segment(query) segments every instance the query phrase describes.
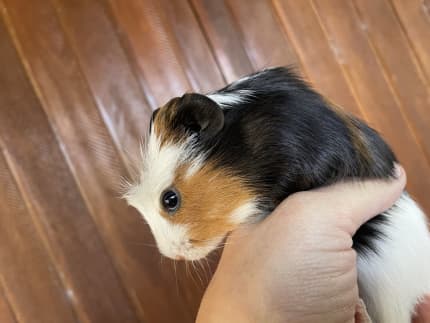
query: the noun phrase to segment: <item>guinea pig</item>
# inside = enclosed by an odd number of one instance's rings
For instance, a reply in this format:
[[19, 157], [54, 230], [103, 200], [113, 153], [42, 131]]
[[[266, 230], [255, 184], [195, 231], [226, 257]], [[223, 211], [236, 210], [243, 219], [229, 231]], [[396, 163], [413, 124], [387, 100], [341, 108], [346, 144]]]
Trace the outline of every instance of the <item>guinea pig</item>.
[[[139, 168], [140, 178], [128, 190], [125, 196], [129, 204], [138, 209], [149, 225], [161, 253], [169, 258], [191, 260], [200, 259], [215, 249], [227, 234], [242, 224], [263, 220], [283, 200], [294, 192], [308, 190], [348, 179], [388, 179], [394, 176], [393, 170], [396, 157], [378, 133], [363, 122], [335, 106], [316, 92], [290, 69], [281, 67], [265, 70], [249, 75], [211, 94], [189, 93], [172, 99], [162, 107], [153, 112], [148, 137], [142, 155], [142, 162]], [[358, 279], [360, 292], [375, 323], [403, 323], [410, 322], [414, 307], [423, 294], [430, 291], [430, 237], [423, 212], [405, 191], [393, 207], [364, 224], [353, 237], [353, 247], [357, 252]]]

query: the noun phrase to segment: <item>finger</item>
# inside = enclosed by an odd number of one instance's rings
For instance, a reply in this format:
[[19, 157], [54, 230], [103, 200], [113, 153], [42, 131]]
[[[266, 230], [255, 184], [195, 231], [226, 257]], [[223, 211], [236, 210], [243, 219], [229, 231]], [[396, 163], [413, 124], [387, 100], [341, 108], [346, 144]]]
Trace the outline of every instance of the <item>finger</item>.
[[400, 197], [404, 189], [406, 182], [406, 175], [402, 167], [396, 164], [396, 172], [397, 176], [395, 179], [354, 181], [339, 183], [318, 189], [299, 193], [293, 195], [285, 201], [281, 207], [287, 213], [301, 207], [313, 211], [315, 218], [324, 213], [324, 221], [327, 223], [338, 223], [343, 220], [349, 225], [347, 229], [352, 235], [362, 224], [391, 207]]
[[359, 301], [356, 307], [355, 319], [355, 323], [371, 323], [371, 320], [369, 316], [365, 305], [362, 299], [359, 299]]
[[430, 295], [424, 299], [424, 301], [417, 306], [417, 310], [415, 318], [413, 321], [413, 323], [429, 323], [430, 321]]

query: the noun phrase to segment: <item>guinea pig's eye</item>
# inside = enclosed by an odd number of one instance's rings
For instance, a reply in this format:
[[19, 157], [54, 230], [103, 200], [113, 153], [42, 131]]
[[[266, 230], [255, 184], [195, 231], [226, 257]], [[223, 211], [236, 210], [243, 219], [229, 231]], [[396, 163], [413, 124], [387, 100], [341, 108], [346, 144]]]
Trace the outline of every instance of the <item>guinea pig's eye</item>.
[[168, 213], [171, 213], [176, 212], [180, 205], [180, 194], [174, 189], [169, 189], [165, 191], [164, 191], [161, 196], [161, 203], [163, 207]]

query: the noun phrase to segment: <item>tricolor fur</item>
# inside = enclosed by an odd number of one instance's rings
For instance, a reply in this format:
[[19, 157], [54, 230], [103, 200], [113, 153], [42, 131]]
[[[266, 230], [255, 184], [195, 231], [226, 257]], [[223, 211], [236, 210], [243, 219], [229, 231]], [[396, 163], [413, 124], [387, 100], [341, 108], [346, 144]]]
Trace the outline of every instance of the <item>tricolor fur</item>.
[[[154, 112], [144, 153], [140, 179], [129, 191], [126, 196], [129, 202], [141, 212], [150, 226], [161, 252], [168, 257], [194, 260], [205, 256], [218, 245], [225, 235], [243, 223], [260, 220], [270, 213], [281, 201], [294, 192], [311, 189], [342, 180], [373, 178], [387, 179], [393, 176], [393, 163], [397, 160], [389, 147], [373, 129], [320, 96], [290, 70], [285, 68], [274, 68], [253, 74], [233, 83], [214, 93], [206, 95], [192, 93], [173, 99]], [[361, 292], [375, 322], [390, 323], [407, 323], [417, 299], [430, 289], [430, 240], [423, 214], [413, 201], [406, 195], [390, 210], [376, 217], [361, 227], [353, 238], [358, 255], [359, 282]], [[175, 198], [180, 196], [180, 205], [173, 211], [168, 211], [162, 201], [165, 190], [173, 190]]]

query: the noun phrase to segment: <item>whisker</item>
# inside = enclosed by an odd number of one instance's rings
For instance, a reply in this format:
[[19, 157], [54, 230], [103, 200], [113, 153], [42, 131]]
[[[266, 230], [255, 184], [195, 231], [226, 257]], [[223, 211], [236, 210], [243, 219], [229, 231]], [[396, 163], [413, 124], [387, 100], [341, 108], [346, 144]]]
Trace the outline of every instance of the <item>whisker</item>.
[[[190, 267], [190, 276], [194, 284], [197, 285], [197, 283], [193, 275], [193, 269], [192, 271]], [[192, 262], [191, 263], [192, 265]]]
[[205, 264], [207, 265], [209, 275], [208, 279], [208, 283], [210, 281], [211, 277], [213, 274], [212, 269], [210, 265], [208, 257], [205, 257], [204, 260], [205, 260]]
[[175, 276], [175, 282], [177, 295], [179, 296], [179, 291], [178, 280], [177, 271], [176, 264], [176, 260], [173, 260], [173, 264]]
[[189, 276], [188, 261], [185, 261], [186, 276], [189, 277]]
[[194, 259], [192, 262], [194, 269], [195, 272], [200, 282], [201, 286], [205, 285], [204, 284], [202, 278], [198, 269], [198, 267], [196, 267]]
[[204, 267], [203, 259], [202, 259], [198, 261], [199, 265], [202, 269], [204, 276], [205, 280], [204, 282], [205, 284], [209, 283], [209, 278], [205, 265]]
[[147, 247], [158, 248], [157, 245], [148, 243], [141, 242], [137, 242], [131, 241], [127, 243], [130, 243], [134, 245], [145, 246]]

